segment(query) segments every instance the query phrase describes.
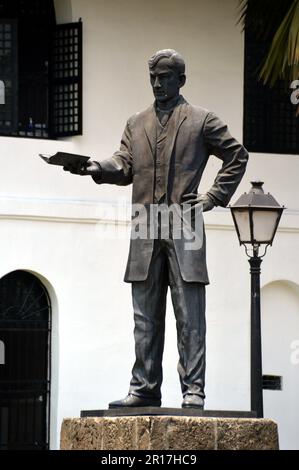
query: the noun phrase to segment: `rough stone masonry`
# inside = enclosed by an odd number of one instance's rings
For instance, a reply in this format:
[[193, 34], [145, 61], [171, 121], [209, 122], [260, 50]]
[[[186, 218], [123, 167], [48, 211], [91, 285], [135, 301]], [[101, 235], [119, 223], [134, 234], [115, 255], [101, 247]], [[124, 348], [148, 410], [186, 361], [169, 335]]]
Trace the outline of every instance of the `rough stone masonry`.
[[279, 449], [277, 424], [273, 421], [268, 419], [238, 418], [213, 418], [191, 417], [159, 416], [133, 416], [129, 417], [96, 417], [67, 419], [63, 421], [61, 433], [61, 450], [68, 450], [275, 450]]

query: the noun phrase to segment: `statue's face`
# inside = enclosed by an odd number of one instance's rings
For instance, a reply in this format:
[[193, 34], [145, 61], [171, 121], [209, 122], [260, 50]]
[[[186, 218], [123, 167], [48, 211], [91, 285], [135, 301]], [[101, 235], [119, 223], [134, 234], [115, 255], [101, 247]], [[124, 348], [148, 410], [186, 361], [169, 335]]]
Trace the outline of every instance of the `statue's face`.
[[179, 96], [179, 92], [180, 88], [184, 85], [185, 81], [185, 75], [179, 75], [178, 71], [174, 68], [171, 62], [168, 58], [161, 58], [158, 62], [150, 71], [150, 79], [153, 90], [154, 95], [158, 103], [166, 103], [174, 98]]

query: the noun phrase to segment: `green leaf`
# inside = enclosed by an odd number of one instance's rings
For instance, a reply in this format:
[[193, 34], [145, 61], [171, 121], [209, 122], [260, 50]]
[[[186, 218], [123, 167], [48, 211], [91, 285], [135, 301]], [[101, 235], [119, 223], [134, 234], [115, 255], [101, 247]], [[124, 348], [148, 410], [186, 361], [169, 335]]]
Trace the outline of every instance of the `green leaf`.
[[239, 12], [240, 16], [238, 22], [242, 24], [243, 28], [247, 28], [251, 30], [258, 36], [261, 41], [272, 39], [271, 45], [263, 63], [259, 75], [265, 85], [267, 83], [273, 86], [279, 78], [293, 80], [299, 78], [299, 0], [239, 0]]
[[294, 0], [289, 10], [283, 19], [274, 37], [270, 48], [260, 73], [260, 77], [264, 83], [269, 83], [272, 87], [279, 78], [293, 80], [298, 77], [299, 69], [299, 0]]

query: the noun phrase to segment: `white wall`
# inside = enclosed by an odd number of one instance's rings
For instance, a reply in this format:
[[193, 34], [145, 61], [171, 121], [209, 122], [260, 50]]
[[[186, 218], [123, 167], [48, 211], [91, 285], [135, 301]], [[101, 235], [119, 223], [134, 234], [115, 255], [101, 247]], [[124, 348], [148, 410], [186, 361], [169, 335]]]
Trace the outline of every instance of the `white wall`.
[[[7, 138], [0, 138], [1, 182], [0, 190], [1, 276], [14, 269], [29, 269], [42, 275], [52, 287], [54, 306], [53, 320], [55, 332], [52, 394], [55, 398], [52, 408], [52, 448], [58, 447], [60, 421], [67, 416], [78, 416], [81, 409], [106, 408], [109, 401], [123, 396], [127, 393], [133, 359], [133, 325], [130, 292], [130, 286], [122, 283], [127, 254], [128, 236], [121, 240], [105, 239], [101, 236], [106, 219], [113, 219], [112, 206], [122, 199], [129, 202], [132, 189], [95, 185], [90, 179], [66, 174], [58, 168], [48, 166], [37, 157], [39, 153], [54, 153], [59, 150], [90, 155], [100, 160], [111, 155], [117, 147], [127, 118], [132, 114], [147, 107], [152, 101], [147, 69], [147, 59], [158, 49], [169, 47], [178, 49], [186, 59], [188, 80], [183, 93], [188, 101], [212, 109], [228, 122], [232, 132], [237, 138], [242, 139], [243, 37], [236, 25], [238, 1], [233, 0], [187, 1], [169, 0], [148, 2], [137, 0], [56, 0], [58, 22], [83, 20], [84, 36], [84, 133], [82, 137], [53, 141]], [[207, 225], [208, 260], [211, 284], [207, 292], [207, 409], [249, 409], [249, 268], [243, 250], [239, 248], [228, 211], [217, 209], [205, 217]], [[251, 177], [264, 179], [266, 188], [291, 210], [282, 220], [280, 231], [262, 266], [263, 283], [282, 278], [299, 284], [298, 266], [298, 184], [299, 161], [296, 156], [252, 155], [247, 172], [237, 194], [249, 189]], [[175, 326], [171, 307], [169, 306], [164, 367], [163, 406], [180, 406], [181, 399], [176, 368], [176, 343]], [[220, 163], [212, 158], [200, 188], [202, 192], [209, 189]], [[120, 230], [126, 231], [126, 223]]]
[[282, 376], [282, 391], [264, 390], [264, 404], [265, 416], [275, 419], [278, 423], [280, 446], [285, 449], [299, 449], [299, 402], [298, 398], [299, 382], [299, 286], [289, 282], [277, 281], [266, 285], [263, 289], [262, 295], [263, 367], [263, 374]]

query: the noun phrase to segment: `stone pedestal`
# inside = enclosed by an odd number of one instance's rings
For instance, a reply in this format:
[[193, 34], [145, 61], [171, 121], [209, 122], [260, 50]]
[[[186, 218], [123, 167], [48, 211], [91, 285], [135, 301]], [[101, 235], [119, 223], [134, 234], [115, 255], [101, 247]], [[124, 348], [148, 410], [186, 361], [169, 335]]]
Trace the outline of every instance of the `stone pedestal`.
[[91, 417], [68, 419], [63, 420], [61, 435], [61, 450], [219, 450], [278, 450], [278, 433], [276, 423], [268, 419], [208, 417], [172, 416], [128, 416], [126, 417]]

